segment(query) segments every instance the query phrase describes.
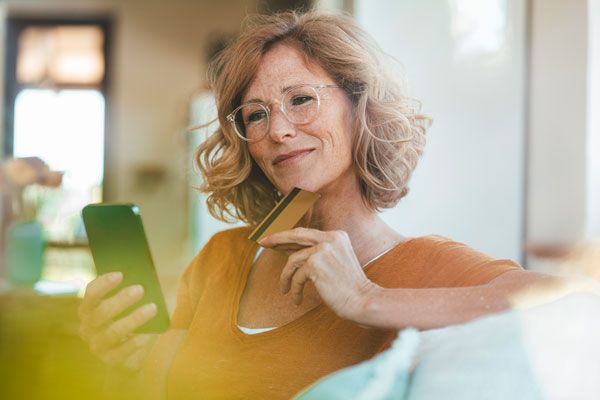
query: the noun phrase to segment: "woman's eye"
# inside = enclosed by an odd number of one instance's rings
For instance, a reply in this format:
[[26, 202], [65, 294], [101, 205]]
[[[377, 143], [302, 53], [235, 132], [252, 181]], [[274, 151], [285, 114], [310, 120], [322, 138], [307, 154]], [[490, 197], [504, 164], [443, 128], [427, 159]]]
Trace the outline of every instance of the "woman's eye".
[[309, 95], [296, 95], [298, 96], [294, 96], [291, 100], [291, 105], [295, 106], [302, 105], [309, 102], [313, 100], [313, 97]]
[[260, 121], [266, 117], [266, 113], [265, 112], [261, 110], [262, 111], [256, 111], [251, 113], [247, 116], [246, 121], [248, 123], [255, 123]]

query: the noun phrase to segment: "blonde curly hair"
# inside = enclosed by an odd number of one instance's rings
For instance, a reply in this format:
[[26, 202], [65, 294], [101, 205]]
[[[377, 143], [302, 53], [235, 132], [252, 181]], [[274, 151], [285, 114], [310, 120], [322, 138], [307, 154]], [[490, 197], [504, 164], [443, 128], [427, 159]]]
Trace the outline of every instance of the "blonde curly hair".
[[315, 11], [305, 13], [287, 12], [270, 15], [252, 15], [246, 18], [242, 33], [219, 54], [209, 66], [209, 81], [216, 97], [219, 127], [196, 149], [195, 162], [204, 179], [199, 191], [208, 194], [207, 205], [212, 216], [227, 223], [240, 220], [252, 226], [258, 224], [274, 206], [282, 195], [266, 177], [252, 158], [245, 143], [241, 141], [226, 120], [226, 116], [240, 105], [244, 93], [255, 76], [263, 55], [276, 43], [285, 42], [294, 45], [310, 60], [315, 61], [343, 88], [350, 99], [357, 119], [353, 145], [353, 161], [358, 175], [363, 202], [370, 209], [376, 211], [395, 206], [408, 192], [407, 184], [424, 149], [426, 130], [431, 122], [430, 118], [420, 113], [420, 104], [406, 95], [399, 79], [386, 66], [383, 53], [372, 39], [351, 17]]

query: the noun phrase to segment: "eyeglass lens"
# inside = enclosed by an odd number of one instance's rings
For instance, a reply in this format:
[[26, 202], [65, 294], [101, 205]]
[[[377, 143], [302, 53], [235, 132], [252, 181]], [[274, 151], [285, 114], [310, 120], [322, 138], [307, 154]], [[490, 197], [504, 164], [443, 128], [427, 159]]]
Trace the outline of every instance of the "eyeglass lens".
[[[302, 86], [290, 90], [286, 92], [282, 100], [282, 110], [289, 122], [296, 124], [305, 124], [313, 121], [318, 112], [319, 102], [318, 93], [315, 88], [307, 86]], [[260, 103], [250, 103], [240, 108], [234, 116], [236, 134], [249, 141], [260, 140], [268, 131], [270, 122], [269, 111], [265, 105]]]

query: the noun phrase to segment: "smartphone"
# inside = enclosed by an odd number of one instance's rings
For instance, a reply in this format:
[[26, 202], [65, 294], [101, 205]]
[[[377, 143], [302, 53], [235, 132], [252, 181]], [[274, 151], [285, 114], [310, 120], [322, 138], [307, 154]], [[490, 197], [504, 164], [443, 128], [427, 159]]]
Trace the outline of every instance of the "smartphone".
[[122, 204], [101, 203], [84, 206], [82, 214], [90, 248], [98, 275], [120, 270], [123, 274], [123, 280], [121, 285], [107, 296], [111, 295], [122, 288], [132, 285], [139, 284], [144, 288], [144, 296], [142, 300], [125, 310], [117, 319], [129, 313], [142, 304], [153, 302], [157, 307], [157, 315], [152, 319], [137, 329], [135, 333], [158, 333], [166, 331], [169, 326], [169, 316], [146, 238], [139, 207], [133, 204]]

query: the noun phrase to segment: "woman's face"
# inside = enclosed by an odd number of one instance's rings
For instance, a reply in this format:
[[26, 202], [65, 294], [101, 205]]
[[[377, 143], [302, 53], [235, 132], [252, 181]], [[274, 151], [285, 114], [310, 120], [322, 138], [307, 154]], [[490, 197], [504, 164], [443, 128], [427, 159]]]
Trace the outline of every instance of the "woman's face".
[[[352, 158], [352, 105], [342, 88], [326, 88], [319, 91], [321, 102], [319, 112], [315, 120], [305, 124], [292, 124], [282, 114], [278, 106], [285, 88], [302, 84], [317, 84], [336, 85], [335, 81], [314, 61], [307, 65], [303, 55], [290, 44], [279, 43], [272, 47], [263, 57], [257, 73], [242, 99], [242, 103], [246, 103], [250, 99], [263, 102], [270, 105], [271, 113], [268, 132], [261, 141], [248, 143], [250, 154], [266, 176], [281, 193], [288, 193], [294, 186], [315, 192], [323, 192], [331, 189], [342, 190], [343, 185], [355, 179]], [[303, 151], [295, 156], [276, 163], [276, 157], [300, 150]]]

